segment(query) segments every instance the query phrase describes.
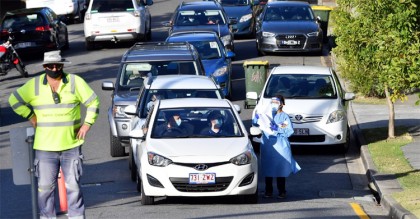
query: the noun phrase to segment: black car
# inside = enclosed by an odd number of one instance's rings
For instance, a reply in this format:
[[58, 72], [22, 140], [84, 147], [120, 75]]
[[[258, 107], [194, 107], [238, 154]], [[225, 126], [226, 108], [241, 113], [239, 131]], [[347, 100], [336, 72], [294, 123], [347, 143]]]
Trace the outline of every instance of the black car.
[[315, 17], [310, 5], [306, 2], [288, 1], [273, 1], [266, 4], [262, 12], [257, 19], [256, 34], [257, 35], [256, 39], [258, 54], [263, 55], [267, 52], [313, 52], [320, 53], [322, 50], [323, 32], [320, 26], [320, 20]]
[[69, 47], [68, 33], [66, 24], [48, 7], [41, 7], [43, 8], [20, 9], [7, 12], [3, 18], [1, 24], [1, 30], [0, 41], [5, 41], [8, 39], [9, 31], [11, 31], [14, 37], [14, 47], [18, 53], [38, 53], [61, 49], [68, 49]]
[[233, 25], [237, 23], [237, 20], [233, 19], [229, 19], [220, 3], [213, 1], [197, 1], [195, 2], [182, 2], [176, 9], [170, 21], [165, 25], [170, 27], [169, 30], [169, 35], [176, 32], [197, 31], [213, 31], [217, 33], [221, 39], [223, 43], [226, 48], [232, 51], [234, 50], [234, 42]]

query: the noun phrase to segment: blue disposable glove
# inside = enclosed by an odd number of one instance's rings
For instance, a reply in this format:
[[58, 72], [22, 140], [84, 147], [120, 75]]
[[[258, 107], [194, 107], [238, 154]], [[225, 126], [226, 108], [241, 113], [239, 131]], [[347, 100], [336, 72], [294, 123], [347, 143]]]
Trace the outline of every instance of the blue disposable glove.
[[257, 113], [255, 113], [255, 117], [258, 121], [259, 117], [259, 114]]
[[271, 130], [273, 131], [277, 131], [278, 130], [278, 126], [275, 122], [271, 122], [270, 127]]

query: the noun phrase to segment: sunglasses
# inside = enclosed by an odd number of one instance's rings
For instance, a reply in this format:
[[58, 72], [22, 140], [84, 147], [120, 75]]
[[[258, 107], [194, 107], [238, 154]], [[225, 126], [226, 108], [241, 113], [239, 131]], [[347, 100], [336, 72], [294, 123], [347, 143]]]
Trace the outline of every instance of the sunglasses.
[[59, 94], [56, 92], [52, 92], [52, 96], [55, 104], [59, 104], [61, 102], [60, 99]]
[[61, 64], [46, 64], [45, 67], [49, 69], [53, 69], [54, 67], [59, 70], [63, 68], [63, 65]]

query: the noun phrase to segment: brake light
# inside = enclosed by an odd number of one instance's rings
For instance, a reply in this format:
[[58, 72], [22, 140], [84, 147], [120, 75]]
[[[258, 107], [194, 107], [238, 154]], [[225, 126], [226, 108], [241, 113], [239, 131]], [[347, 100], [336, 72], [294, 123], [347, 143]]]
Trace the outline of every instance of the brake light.
[[2, 38], [3, 37], [8, 36], [8, 32], [7, 29], [3, 29], [0, 34]]
[[34, 29], [37, 31], [49, 31], [50, 30], [50, 26], [46, 25], [44, 26], [39, 26]]

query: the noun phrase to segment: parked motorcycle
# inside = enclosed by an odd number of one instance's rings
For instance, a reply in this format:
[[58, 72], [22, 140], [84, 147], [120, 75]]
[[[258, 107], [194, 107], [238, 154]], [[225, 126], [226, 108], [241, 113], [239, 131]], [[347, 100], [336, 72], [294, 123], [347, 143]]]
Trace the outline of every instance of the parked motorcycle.
[[7, 41], [0, 45], [0, 75], [6, 75], [14, 66], [20, 74], [24, 77], [28, 77], [28, 73], [25, 66], [22, 61], [12, 44], [14, 38], [12, 32], [14, 31], [10, 30], [8, 31], [9, 35], [9, 36]]

